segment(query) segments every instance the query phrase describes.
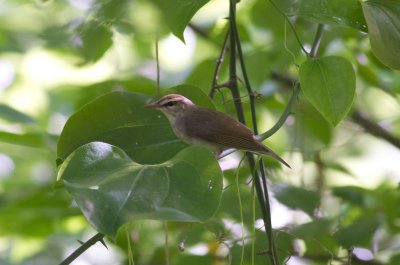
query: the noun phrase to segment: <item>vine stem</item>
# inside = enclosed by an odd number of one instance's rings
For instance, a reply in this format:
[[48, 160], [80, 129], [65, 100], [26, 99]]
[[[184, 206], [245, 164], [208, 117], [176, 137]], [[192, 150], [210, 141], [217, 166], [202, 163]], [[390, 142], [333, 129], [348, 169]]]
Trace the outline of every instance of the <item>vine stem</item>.
[[64, 260], [58, 265], [66, 265], [70, 264], [78, 257], [82, 254], [93, 245], [99, 242], [103, 243], [105, 246], [103, 239], [105, 235], [101, 233], [97, 233], [91, 238], [87, 241], [85, 242], [77, 249]]
[[309, 54], [309, 57], [314, 58], [317, 56], [317, 53], [319, 49], [322, 38], [323, 33], [324, 29], [324, 24], [318, 24], [317, 30], [316, 33], [313, 44], [311, 50]]

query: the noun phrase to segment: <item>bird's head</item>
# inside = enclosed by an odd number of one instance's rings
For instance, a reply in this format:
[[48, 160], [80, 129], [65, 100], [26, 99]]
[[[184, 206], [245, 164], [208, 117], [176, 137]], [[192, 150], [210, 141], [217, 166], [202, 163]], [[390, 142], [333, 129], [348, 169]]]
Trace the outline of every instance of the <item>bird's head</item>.
[[154, 108], [162, 111], [168, 118], [172, 118], [180, 116], [184, 114], [185, 113], [184, 109], [195, 106], [193, 102], [185, 97], [181, 95], [177, 94], [169, 94], [165, 96], [164, 96], [157, 101], [146, 105], [146, 107]]

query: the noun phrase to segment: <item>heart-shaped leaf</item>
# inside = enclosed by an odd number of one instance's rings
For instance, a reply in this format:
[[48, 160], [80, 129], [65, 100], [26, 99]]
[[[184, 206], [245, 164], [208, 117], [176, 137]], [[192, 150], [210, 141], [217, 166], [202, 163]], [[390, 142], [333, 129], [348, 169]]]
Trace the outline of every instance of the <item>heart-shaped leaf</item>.
[[79, 148], [69, 156], [60, 169], [59, 178], [63, 180], [67, 189], [74, 197], [84, 215], [97, 231], [109, 235], [114, 235], [121, 225], [131, 220], [138, 219], [148, 219], [186, 221], [203, 221], [210, 218], [218, 208], [222, 189], [222, 173], [213, 154], [203, 147], [190, 147], [183, 150], [170, 160], [160, 165], [142, 165], [135, 162], [122, 150], [115, 146], [100, 142], [92, 142]]
[[362, 2], [363, 11], [368, 25], [369, 33], [369, 37], [373, 53], [385, 65], [394, 69], [400, 70], [400, 2], [397, 0], [371, 0]]
[[355, 90], [355, 74], [351, 64], [344, 58], [336, 56], [327, 56], [329, 57], [313, 58], [308, 60], [300, 66], [299, 75], [301, 86], [305, 96], [310, 102], [323, 116], [328, 122], [335, 126], [346, 116], [350, 109], [354, 98]]

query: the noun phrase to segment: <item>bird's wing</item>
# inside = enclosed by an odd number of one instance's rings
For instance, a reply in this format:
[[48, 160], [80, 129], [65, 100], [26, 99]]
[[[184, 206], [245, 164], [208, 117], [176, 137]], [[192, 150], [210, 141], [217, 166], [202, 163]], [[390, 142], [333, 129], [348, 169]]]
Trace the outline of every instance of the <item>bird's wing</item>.
[[[212, 145], [220, 146], [226, 148], [234, 148], [249, 151], [259, 152], [271, 156], [290, 168], [287, 162], [285, 161], [278, 155], [270, 149], [254, 138], [254, 135], [252, 131], [244, 125], [231, 117], [221, 112], [210, 110], [207, 110], [211, 112], [205, 112], [204, 109], [198, 108], [192, 108], [190, 115], [191, 119], [185, 119], [184, 126], [187, 136], [203, 141], [207, 142]], [[205, 131], [204, 127], [208, 127]]]
[[[254, 138], [253, 132], [248, 128], [239, 122], [227, 115], [223, 113], [207, 109], [207, 112], [200, 108], [191, 109], [190, 119], [185, 119], [185, 131], [188, 136], [205, 141], [211, 144], [226, 147], [254, 151], [265, 151], [262, 144], [259, 144]], [[204, 127], [208, 128], [205, 131]]]

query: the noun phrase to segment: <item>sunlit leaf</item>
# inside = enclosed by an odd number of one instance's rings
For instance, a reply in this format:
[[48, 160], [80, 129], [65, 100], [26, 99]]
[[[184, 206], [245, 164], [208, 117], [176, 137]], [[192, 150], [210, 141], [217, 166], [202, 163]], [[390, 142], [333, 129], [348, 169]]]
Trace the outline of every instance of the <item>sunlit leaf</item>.
[[218, 207], [222, 188], [222, 173], [213, 154], [206, 149], [199, 147], [191, 147], [183, 150], [170, 160], [162, 164], [156, 165], [142, 165], [135, 162], [119, 148], [105, 143], [93, 142], [79, 148], [65, 161], [60, 170], [60, 177], [64, 182], [67, 189], [74, 197], [86, 218], [98, 231], [113, 236], [123, 223], [136, 219], [146, 219], [192, 221], [203, 221], [211, 217]]
[[310, 59], [300, 66], [299, 75], [301, 86], [305, 96], [311, 103], [324, 117], [328, 122], [335, 126], [344, 118], [349, 111], [352, 105], [355, 93], [355, 74], [351, 64], [344, 58], [336, 56], [327, 56], [329, 57], [316, 58]]
[[398, 0], [370, 0], [368, 1], [363, 1], [362, 6], [369, 30], [369, 37], [373, 53], [382, 63], [391, 68], [399, 70], [400, 68], [400, 24], [400, 5]]

